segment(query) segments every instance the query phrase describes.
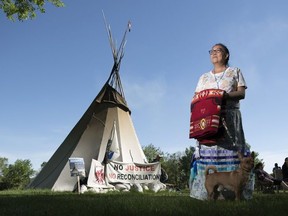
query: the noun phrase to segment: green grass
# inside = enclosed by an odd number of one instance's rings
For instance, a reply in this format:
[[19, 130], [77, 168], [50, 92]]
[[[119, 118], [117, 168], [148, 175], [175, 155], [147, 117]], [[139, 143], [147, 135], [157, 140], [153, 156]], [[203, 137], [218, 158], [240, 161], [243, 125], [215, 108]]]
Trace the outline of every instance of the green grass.
[[32, 216], [50, 215], [57, 216], [75, 215], [79, 216], [94, 215], [115, 215], [119, 216], [123, 215], [127, 216], [132, 215], [195, 215], [206, 215], [215, 216], [213, 215], [229, 216], [233, 215], [276, 216], [288, 215], [288, 193], [270, 194], [255, 193], [253, 199], [249, 201], [243, 201], [239, 202], [231, 201], [201, 201], [190, 198], [188, 191], [182, 192], [160, 192], [156, 193], [150, 192], [139, 193], [135, 192], [127, 192], [125, 193], [115, 192], [107, 194], [95, 194], [89, 193], [81, 194], [66, 192], [54, 192], [42, 190], [26, 190], [22, 191], [0, 191], [0, 216], [12, 215], [15, 216], [19, 215], [23, 216], [27, 215]]

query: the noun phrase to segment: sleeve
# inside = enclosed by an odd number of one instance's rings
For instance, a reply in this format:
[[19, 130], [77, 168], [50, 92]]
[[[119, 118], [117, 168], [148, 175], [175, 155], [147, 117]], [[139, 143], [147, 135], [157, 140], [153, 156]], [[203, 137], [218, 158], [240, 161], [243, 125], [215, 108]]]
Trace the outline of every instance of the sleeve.
[[238, 81], [237, 87], [245, 87], [245, 89], [247, 89], [247, 85], [243, 75], [240, 69], [238, 68], [236, 68], [237, 72], [237, 83]]
[[194, 93], [199, 92], [203, 90], [203, 83], [204, 75], [201, 75], [198, 81], [195, 91], [196, 92]]

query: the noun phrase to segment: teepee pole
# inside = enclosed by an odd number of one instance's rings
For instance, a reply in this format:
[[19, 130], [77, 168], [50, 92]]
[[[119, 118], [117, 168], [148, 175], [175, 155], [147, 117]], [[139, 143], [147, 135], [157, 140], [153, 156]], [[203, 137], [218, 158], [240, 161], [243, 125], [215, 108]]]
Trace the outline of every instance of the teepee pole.
[[124, 99], [125, 97], [122, 85], [119, 74], [121, 61], [124, 56], [124, 51], [126, 44], [126, 37], [127, 33], [131, 31], [131, 23], [129, 20], [122, 39], [120, 45], [118, 49], [117, 50], [116, 45], [114, 42], [111, 29], [106, 20], [106, 19], [103, 9], [102, 11], [103, 17], [110, 45], [114, 61], [114, 64], [109, 77], [106, 83], [110, 85], [116, 89]]
[[115, 62], [117, 62], [117, 52], [113, 39], [112, 32], [110, 27], [111, 26], [107, 24], [106, 18], [103, 9], [102, 11], [103, 17], [106, 29], [106, 31], [108, 36], [109, 42], [111, 49], [114, 61]]

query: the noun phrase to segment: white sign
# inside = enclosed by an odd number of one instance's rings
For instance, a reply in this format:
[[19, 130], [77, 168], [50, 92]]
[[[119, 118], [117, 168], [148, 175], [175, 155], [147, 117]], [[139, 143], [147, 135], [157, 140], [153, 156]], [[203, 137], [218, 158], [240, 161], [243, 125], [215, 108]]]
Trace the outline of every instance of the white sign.
[[86, 177], [85, 176], [85, 168], [84, 159], [82, 158], [69, 158], [69, 162], [71, 177], [76, 176]]
[[159, 162], [155, 163], [143, 164], [130, 163], [126, 163], [114, 161], [110, 161], [107, 165], [106, 176], [107, 179], [108, 177], [108, 182], [114, 183], [118, 182], [125, 183], [147, 183], [158, 182], [160, 181], [161, 171], [161, 165]]
[[88, 180], [87, 185], [89, 187], [106, 188], [109, 186], [106, 183], [105, 178], [104, 167], [99, 161], [92, 159], [91, 164]]

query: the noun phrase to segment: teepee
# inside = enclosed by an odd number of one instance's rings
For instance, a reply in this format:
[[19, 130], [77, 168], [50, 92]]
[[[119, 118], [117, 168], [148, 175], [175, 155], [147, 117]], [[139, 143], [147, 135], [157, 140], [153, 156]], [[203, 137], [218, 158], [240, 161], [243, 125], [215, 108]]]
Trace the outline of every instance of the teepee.
[[129, 22], [118, 50], [117, 50], [112, 37], [110, 26], [106, 26], [110, 44], [114, 60], [114, 64], [112, 70], [108, 79], [100, 91], [87, 110], [41, 171], [31, 183], [28, 188], [47, 188], [56, 191], [72, 191], [77, 183], [77, 179], [70, 176], [69, 159], [75, 157], [84, 159], [86, 173], [90, 172], [89, 171], [92, 159], [102, 162], [106, 157], [107, 145], [111, 139], [112, 132], [117, 138], [117, 148], [113, 151], [118, 151], [116, 160], [120, 162], [147, 163], [147, 161], [138, 139], [130, 116], [131, 112], [127, 105], [124, 94], [120, 78], [119, 72], [121, 61], [124, 55], [124, 49], [126, 42], [126, 35], [130, 28], [130, 22]]

